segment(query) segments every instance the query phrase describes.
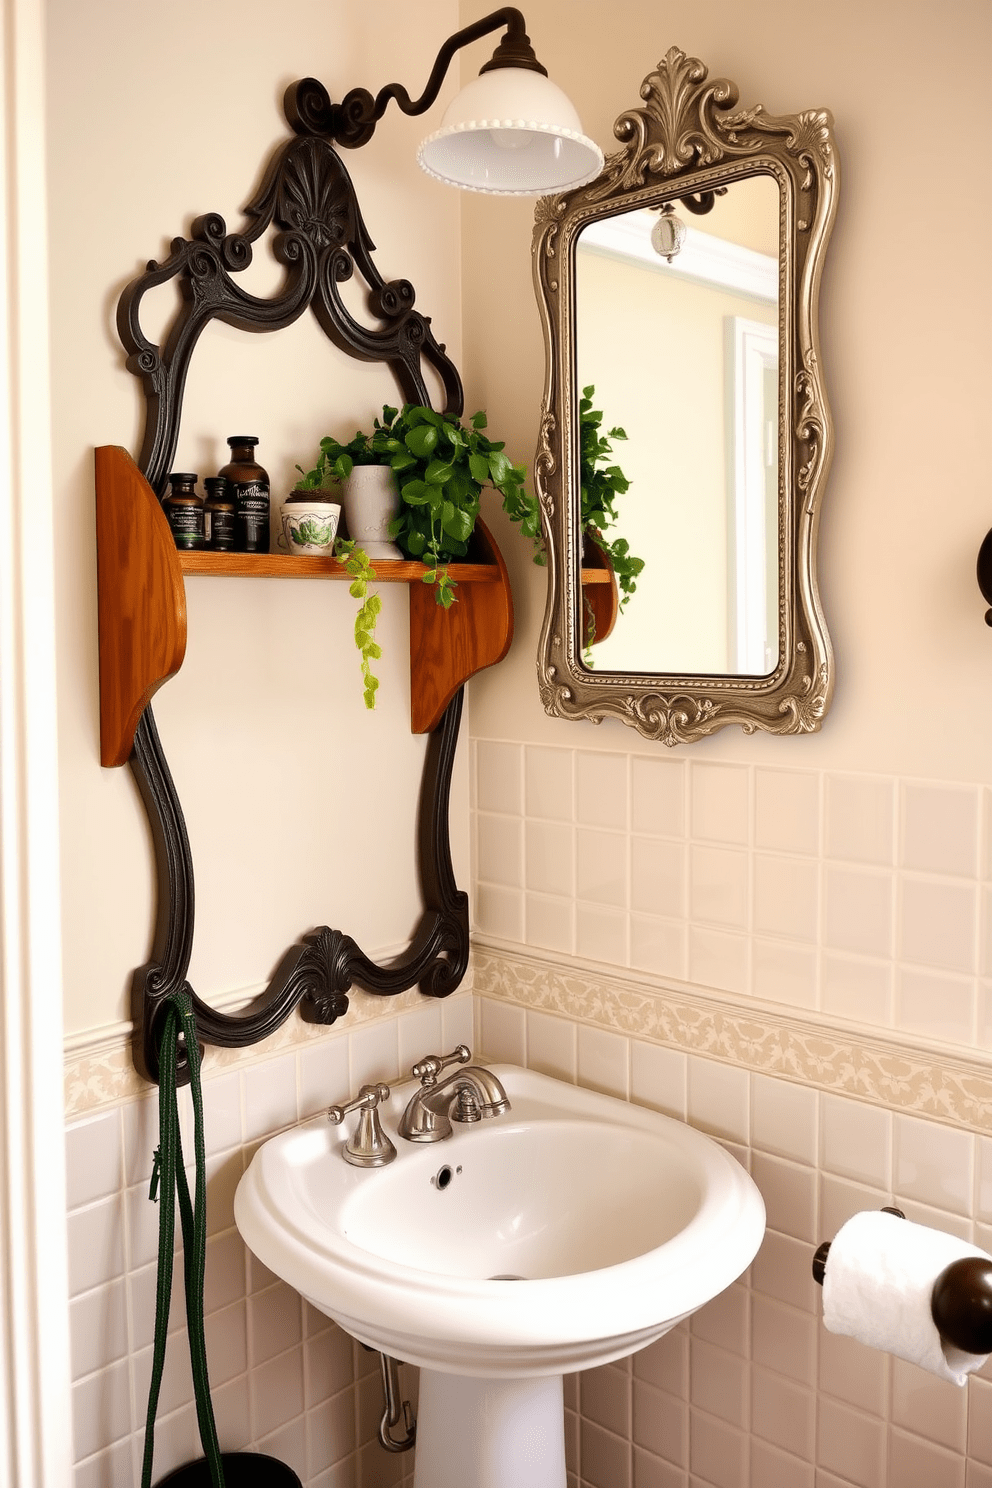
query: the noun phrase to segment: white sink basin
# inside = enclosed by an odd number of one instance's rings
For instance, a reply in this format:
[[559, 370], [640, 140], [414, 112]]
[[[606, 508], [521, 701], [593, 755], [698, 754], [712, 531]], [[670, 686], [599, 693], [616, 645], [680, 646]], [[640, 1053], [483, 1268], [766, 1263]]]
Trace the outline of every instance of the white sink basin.
[[396, 1136], [396, 1124], [417, 1082], [397, 1086], [380, 1114], [399, 1155], [386, 1169], [361, 1170], [343, 1161], [344, 1132], [321, 1117], [265, 1142], [238, 1186], [235, 1221], [250, 1248], [266, 1265], [356, 1338], [392, 1356], [444, 1374], [519, 1380], [596, 1366], [645, 1346], [727, 1287], [750, 1264], [765, 1231], [762, 1199], [748, 1175], [718, 1144], [688, 1126], [650, 1111], [512, 1066], [492, 1066], [513, 1106], [505, 1115], [459, 1129], [446, 1141], [416, 1145]]

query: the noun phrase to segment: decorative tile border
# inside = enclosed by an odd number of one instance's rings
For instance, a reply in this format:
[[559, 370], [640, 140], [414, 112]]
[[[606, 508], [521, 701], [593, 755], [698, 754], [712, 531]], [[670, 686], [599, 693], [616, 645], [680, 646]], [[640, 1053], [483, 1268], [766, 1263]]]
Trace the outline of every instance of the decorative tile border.
[[992, 1132], [992, 1059], [946, 1055], [848, 1028], [776, 1014], [765, 1007], [752, 1011], [727, 998], [643, 983], [628, 976], [609, 976], [575, 965], [566, 971], [539, 958], [475, 945], [473, 952], [473, 993], [556, 1014], [576, 1022], [697, 1053], [713, 1059], [976, 1131]]
[[[80, 1035], [66, 1041], [64, 1056], [64, 1085], [65, 1117], [67, 1121], [109, 1105], [140, 1098], [153, 1088], [134, 1068], [132, 1052], [133, 1026], [124, 1022]], [[346, 1036], [362, 1024], [391, 1016], [429, 1001], [414, 989], [385, 999], [353, 989], [349, 994], [349, 1010], [345, 1018], [331, 1027], [308, 1023], [294, 1015], [264, 1042], [245, 1049], [230, 1049], [206, 1046], [202, 1070], [205, 1078], [227, 1068], [254, 1063], [322, 1039]], [[217, 1005], [222, 1010], [244, 1004], [254, 993], [242, 991], [227, 997]], [[459, 990], [471, 990], [471, 971]]]
[[[462, 991], [561, 1016], [575, 1022], [664, 1045], [971, 1130], [992, 1133], [992, 1059], [927, 1050], [850, 1027], [745, 1007], [725, 995], [703, 993], [595, 971], [575, 962], [567, 969], [539, 957], [476, 944]], [[67, 1121], [105, 1106], [146, 1096], [150, 1087], [133, 1069], [130, 1025], [123, 1023], [68, 1040], [65, 1052], [65, 1114]], [[207, 1047], [204, 1063], [205, 1077], [237, 1065], [254, 1063], [317, 1040], [345, 1036], [360, 1025], [423, 1005], [424, 999], [414, 990], [386, 1000], [354, 990], [346, 1019], [329, 1029], [292, 1017], [264, 1043], [241, 1051]], [[248, 993], [224, 1001], [241, 1003]]]

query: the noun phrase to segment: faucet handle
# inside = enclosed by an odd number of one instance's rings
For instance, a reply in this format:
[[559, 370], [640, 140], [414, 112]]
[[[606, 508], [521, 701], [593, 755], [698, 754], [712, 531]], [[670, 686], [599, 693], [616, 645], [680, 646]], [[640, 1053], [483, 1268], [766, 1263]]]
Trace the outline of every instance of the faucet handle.
[[390, 1096], [390, 1088], [383, 1083], [363, 1085], [358, 1096], [348, 1103], [329, 1107], [327, 1112], [328, 1120], [335, 1125], [341, 1124], [347, 1115], [356, 1110], [361, 1112], [355, 1133], [345, 1145], [344, 1159], [352, 1165], [363, 1167], [383, 1167], [396, 1157], [396, 1148], [382, 1129], [377, 1107]]
[[421, 1080], [423, 1086], [427, 1088], [434, 1085], [443, 1069], [454, 1063], [466, 1064], [471, 1058], [471, 1052], [465, 1044], [459, 1044], [451, 1053], [444, 1055], [429, 1055], [412, 1067], [411, 1075]]

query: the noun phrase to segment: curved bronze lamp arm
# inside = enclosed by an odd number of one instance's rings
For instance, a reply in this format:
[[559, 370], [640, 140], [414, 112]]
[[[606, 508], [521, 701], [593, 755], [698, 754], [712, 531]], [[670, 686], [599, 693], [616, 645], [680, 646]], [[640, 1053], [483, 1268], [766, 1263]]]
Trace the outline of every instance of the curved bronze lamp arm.
[[368, 90], [361, 88], [350, 89], [340, 104], [332, 104], [326, 90], [316, 79], [306, 78], [290, 85], [285, 95], [284, 106], [288, 122], [297, 133], [321, 135], [346, 148], [357, 148], [368, 142], [391, 100], [395, 100], [405, 114], [415, 116], [425, 112], [436, 100], [453, 57], [461, 48], [506, 26], [507, 31], [493, 57], [480, 71], [506, 66], [523, 67], [547, 75], [547, 70], [538, 62], [530, 43], [523, 14], [515, 8], [504, 7], [455, 33], [446, 40], [440, 49], [421, 98], [413, 101], [403, 84], [389, 83], [374, 98]]

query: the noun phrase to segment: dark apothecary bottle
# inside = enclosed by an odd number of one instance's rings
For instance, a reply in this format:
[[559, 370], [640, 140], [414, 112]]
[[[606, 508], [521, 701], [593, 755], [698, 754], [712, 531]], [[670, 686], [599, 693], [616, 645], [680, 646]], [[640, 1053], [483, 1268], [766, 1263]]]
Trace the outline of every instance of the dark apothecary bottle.
[[205, 478], [204, 485], [207, 494], [204, 506], [205, 532], [206, 546], [213, 551], [234, 551], [236, 542], [236, 508], [234, 494], [228, 480], [222, 476]]
[[235, 507], [235, 551], [254, 553], [268, 553], [270, 538], [270, 513], [269, 480], [267, 473], [254, 459], [254, 449], [259, 440], [254, 436], [232, 436], [226, 440], [232, 451], [232, 459], [218, 474], [230, 481]]
[[162, 503], [178, 550], [201, 550], [205, 547], [204, 534], [204, 510], [203, 499], [195, 490], [197, 474], [172, 472], [168, 477], [171, 490]]

